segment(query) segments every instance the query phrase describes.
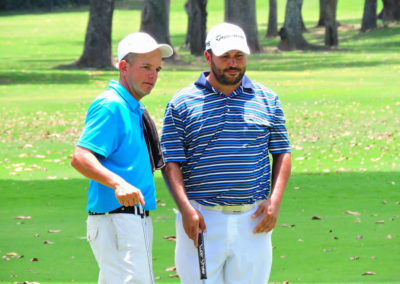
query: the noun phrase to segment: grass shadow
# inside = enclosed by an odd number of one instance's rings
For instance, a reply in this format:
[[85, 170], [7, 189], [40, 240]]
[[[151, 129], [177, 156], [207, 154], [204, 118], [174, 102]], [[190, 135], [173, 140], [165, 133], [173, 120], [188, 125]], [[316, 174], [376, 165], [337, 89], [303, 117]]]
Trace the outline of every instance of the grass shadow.
[[[399, 240], [400, 236], [399, 191], [400, 177], [398, 172], [360, 172], [330, 174], [304, 174], [294, 173], [288, 185], [281, 209], [281, 213], [274, 234], [274, 266], [270, 281], [278, 281], [290, 279], [301, 279], [308, 282], [314, 279], [335, 281], [356, 282], [360, 274], [353, 271], [366, 271], [370, 269], [377, 272], [373, 280], [384, 282], [395, 277], [400, 256], [392, 253], [400, 248]], [[85, 239], [85, 211], [88, 181], [84, 179], [23, 181], [3, 179], [0, 182], [0, 220], [3, 232], [0, 236], [0, 249], [2, 253], [15, 252], [25, 257], [1, 263], [0, 281], [25, 281], [25, 280], [66, 282], [73, 281], [94, 281], [97, 276], [97, 268], [89, 247]], [[160, 284], [170, 280], [165, 268], [173, 265], [173, 253], [174, 243], [165, 240], [163, 236], [175, 234], [173, 210], [175, 206], [164, 185], [161, 176], [157, 173], [156, 178], [159, 209], [152, 214], [155, 231], [154, 239], [155, 275], [161, 277]], [[356, 268], [347, 263], [353, 254], [361, 257]], [[346, 210], [357, 212], [359, 216], [344, 214]], [[51, 240], [55, 245], [43, 245], [44, 240]], [[48, 233], [52, 229], [60, 229], [60, 234]], [[30, 216], [31, 219], [14, 219], [18, 216]], [[33, 257], [39, 258], [39, 262], [30, 262]], [[377, 259], [372, 261], [367, 258], [374, 255]], [[380, 220], [384, 220], [385, 225], [375, 223]], [[364, 239], [357, 239], [357, 235], [365, 235]], [[385, 235], [391, 235], [394, 240], [389, 240]], [[333, 252], [324, 254], [323, 249]], [[313, 216], [318, 216], [319, 220], [314, 220]], [[52, 257], [57, 250], [57, 258]], [[298, 238], [303, 240], [300, 244]]]
[[71, 69], [67, 70], [55, 70], [50, 72], [48, 71], [36, 71], [38, 72], [30, 71], [20, 72], [18, 71], [0, 72], [0, 85], [23, 84], [30, 84], [34, 85], [39, 84], [86, 84], [93, 80], [104, 80], [109, 77], [117, 73], [117, 71], [106, 70], [98, 71], [94, 70], [82, 69]]
[[19, 10], [1, 11], [0, 14], [1, 17], [8, 17], [26, 15], [40, 15], [59, 14], [72, 13], [85, 11], [83, 12], [89, 12], [89, 6], [87, 5], [81, 5], [83, 6], [75, 7], [54, 7], [51, 11], [47, 8], [34, 8], [30, 10]]
[[259, 54], [249, 55], [253, 59], [248, 60], [248, 70], [292, 71], [317, 70], [336, 68], [336, 69], [349, 68], [356, 68], [397, 65], [400, 63], [400, 59], [394, 59], [390, 61], [384, 61], [380, 59], [374, 59], [366, 60], [361, 53], [358, 58], [353, 56], [344, 56], [339, 57], [334, 54], [339, 52], [346, 55], [346, 52], [336, 51], [313, 52], [307, 51], [291, 51], [293, 52]]

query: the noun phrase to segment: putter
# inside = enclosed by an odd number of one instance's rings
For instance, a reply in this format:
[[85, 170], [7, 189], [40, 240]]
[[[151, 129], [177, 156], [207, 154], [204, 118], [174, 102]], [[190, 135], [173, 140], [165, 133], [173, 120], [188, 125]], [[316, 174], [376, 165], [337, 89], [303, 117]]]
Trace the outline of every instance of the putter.
[[203, 233], [204, 232], [200, 231], [198, 237], [198, 253], [200, 272], [200, 279], [201, 279], [203, 284], [205, 284], [205, 279], [207, 279], [206, 263], [205, 259], [205, 255], [204, 240]]
[[155, 281], [152, 269], [152, 260], [151, 255], [149, 249], [149, 240], [146, 227], [146, 222], [145, 217], [144, 210], [141, 204], [139, 202], [139, 211], [141, 218], [142, 227], [145, 241], [145, 244], [148, 262], [150, 276], [151, 282], [153, 284], [155, 283]]

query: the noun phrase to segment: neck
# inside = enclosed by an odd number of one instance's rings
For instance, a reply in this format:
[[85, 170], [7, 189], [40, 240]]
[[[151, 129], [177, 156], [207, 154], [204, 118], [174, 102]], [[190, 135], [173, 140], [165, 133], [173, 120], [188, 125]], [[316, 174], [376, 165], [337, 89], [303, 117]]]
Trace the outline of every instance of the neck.
[[134, 90], [130, 88], [127, 82], [127, 81], [120, 77], [119, 81], [121, 85], [125, 87], [125, 89], [139, 102], [141, 98], [141, 97], [136, 94]]

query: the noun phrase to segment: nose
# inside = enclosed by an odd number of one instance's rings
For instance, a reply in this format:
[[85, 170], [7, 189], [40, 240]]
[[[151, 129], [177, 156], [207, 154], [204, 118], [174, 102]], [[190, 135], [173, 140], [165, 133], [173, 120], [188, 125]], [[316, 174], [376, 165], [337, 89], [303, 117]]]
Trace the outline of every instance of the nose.
[[232, 67], [236, 66], [237, 64], [236, 58], [235, 57], [231, 57], [233, 58], [230, 58], [229, 62], [229, 66]]
[[159, 73], [155, 70], [152, 70], [149, 75], [150, 78], [152, 79], [157, 78], [158, 74]]

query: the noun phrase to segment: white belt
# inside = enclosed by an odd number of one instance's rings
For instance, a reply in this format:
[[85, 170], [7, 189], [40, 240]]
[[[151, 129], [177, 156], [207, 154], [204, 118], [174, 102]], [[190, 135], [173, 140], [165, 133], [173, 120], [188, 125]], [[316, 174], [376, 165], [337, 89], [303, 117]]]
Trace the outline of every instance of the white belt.
[[243, 213], [248, 211], [254, 208], [266, 200], [258, 200], [254, 203], [250, 204], [236, 205], [228, 205], [224, 206], [220, 205], [210, 206], [206, 206], [199, 203], [197, 201], [191, 200], [190, 202], [194, 205], [200, 206], [202, 208], [208, 210], [215, 211], [223, 213]]

